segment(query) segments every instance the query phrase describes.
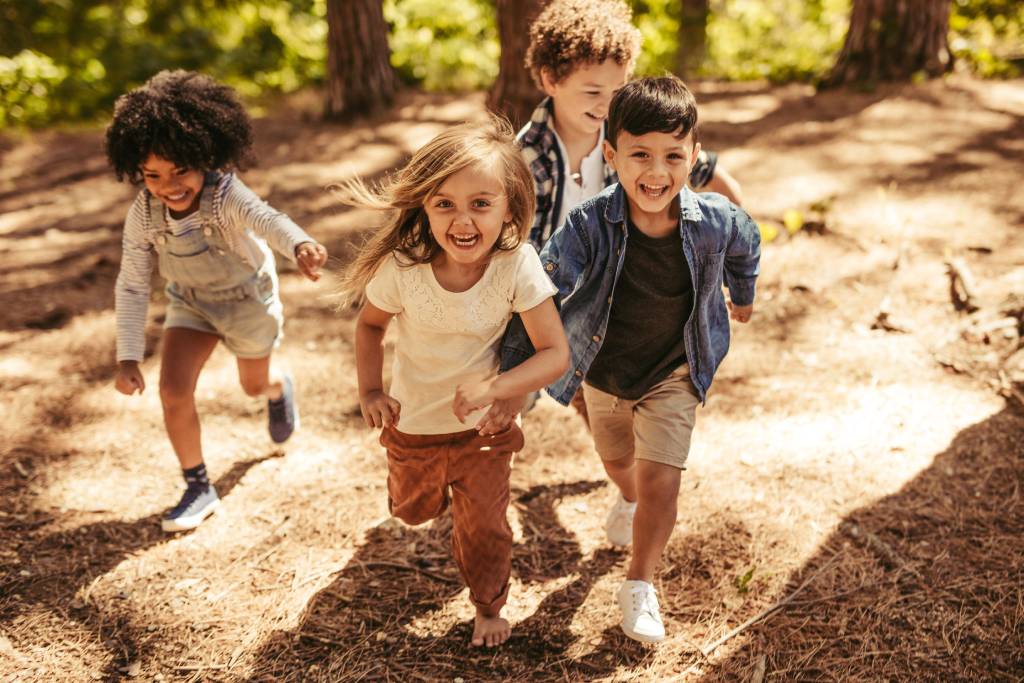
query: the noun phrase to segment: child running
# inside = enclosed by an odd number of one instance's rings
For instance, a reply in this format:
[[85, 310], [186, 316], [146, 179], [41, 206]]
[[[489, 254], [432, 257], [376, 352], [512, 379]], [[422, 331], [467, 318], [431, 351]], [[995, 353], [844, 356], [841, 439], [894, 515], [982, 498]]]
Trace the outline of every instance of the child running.
[[[534, 209], [533, 182], [507, 123], [496, 120], [486, 124], [464, 124], [443, 132], [418, 151], [395, 179], [375, 192], [356, 180], [340, 187], [345, 204], [387, 211], [388, 221], [363, 249], [346, 276], [342, 291], [349, 300], [365, 298], [356, 325], [356, 356], [360, 406], [366, 425], [383, 429], [379, 442], [387, 450], [389, 510], [408, 524], [420, 524], [440, 516], [451, 504], [453, 553], [477, 611], [471, 642], [475, 646], [497, 646], [510, 637], [510, 624], [499, 615], [507, 597], [511, 563], [512, 534], [507, 518], [511, 456], [523, 447], [523, 435], [514, 418], [525, 395], [553, 381], [567, 369], [570, 351], [552, 297], [556, 292], [527, 237]], [[498, 375], [500, 340], [513, 313], [520, 314], [536, 354], [513, 371]], [[397, 328], [391, 386], [386, 392], [382, 378], [384, 334], [392, 318]]]
[[195, 528], [217, 508], [220, 500], [206, 473], [194, 396], [199, 373], [220, 340], [236, 356], [240, 382], [247, 395], [267, 398], [271, 439], [279, 444], [287, 440], [299, 424], [292, 379], [274, 372], [270, 355], [281, 341], [283, 318], [274, 258], [264, 239], [283, 255], [296, 262], [301, 273], [315, 282], [328, 252], [285, 215], [268, 206], [228, 169], [242, 168], [249, 159], [252, 140], [251, 121], [231, 89], [195, 72], [165, 71], [118, 99], [106, 137], [106, 152], [117, 178], [144, 184], [129, 211], [123, 231], [121, 267], [115, 289], [118, 370], [114, 387], [126, 395], [143, 392], [146, 384], [139, 366], [145, 351], [144, 334], [154, 260], [166, 282], [167, 305], [164, 326], [159, 389], [167, 432], [184, 474], [186, 489], [177, 505], [164, 514], [162, 528], [169, 532]]
[[[719, 194], [694, 194], [685, 184], [699, 153], [696, 103], [688, 88], [676, 77], [640, 79], [623, 86], [611, 101], [604, 159], [617, 172], [618, 182], [570, 212], [564, 225], [554, 234], [541, 253], [542, 263], [559, 290], [560, 312], [572, 350], [572, 365], [547, 391], [566, 406], [582, 386], [595, 448], [620, 495], [608, 518], [607, 533], [613, 545], [634, 545], [625, 581], [618, 592], [622, 630], [632, 639], [658, 643], [665, 635], [652, 579], [676, 520], [680, 475], [687, 459], [697, 406], [705, 400], [715, 372], [729, 348], [729, 318], [746, 323], [751, 317], [759, 263], [759, 230], [751, 217]], [[502, 352], [506, 368], [529, 353], [529, 341], [510, 331]], [[727, 305], [722, 291], [723, 279], [732, 300]]]

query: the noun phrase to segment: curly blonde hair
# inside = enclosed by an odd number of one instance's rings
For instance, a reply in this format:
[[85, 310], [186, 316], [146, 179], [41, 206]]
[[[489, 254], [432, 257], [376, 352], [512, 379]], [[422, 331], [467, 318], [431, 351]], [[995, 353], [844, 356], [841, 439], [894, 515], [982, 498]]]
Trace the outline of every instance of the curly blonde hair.
[[406, 166], [393, 177], [377, 188], [370, 188], [360, 179], [350, 179], [331, 188], [344, 205], [379, 211], [385, 216], [383, 224], [366, 242], [343, 276], [338, 293], [340, 307], [358, 302], [362, 298], [365, 287], [384, 259], [397, 252], [407, 264], [430, 263], [443, 251], [432, 235], [424, 206], [449, 177], [467, 168], [478, 166], [494, 169], [504, 186], [512, 219], [504, 225], [494, 250], [514, 250], [524, 241], [532, 225], [536, 202], [533, 177], [516, 144], [512, 125], [501, 117], [493, 116], [485, 123], [467, 123], [449, 128], [438, 135], [416, 152]]
[[632, 10], [623, 0], [555, 0], [542, 11], [530, 27], [529, 34], [530, 42], [524, 62], [537, 86], [542, 89], [541, 71], [547, 69], [554, 83], [560, 82], [583, 64], [598, 64], [610, 59], [621, 65], [627, 65], [631, 71], [640, 50], [641, 33], [632, 23]]

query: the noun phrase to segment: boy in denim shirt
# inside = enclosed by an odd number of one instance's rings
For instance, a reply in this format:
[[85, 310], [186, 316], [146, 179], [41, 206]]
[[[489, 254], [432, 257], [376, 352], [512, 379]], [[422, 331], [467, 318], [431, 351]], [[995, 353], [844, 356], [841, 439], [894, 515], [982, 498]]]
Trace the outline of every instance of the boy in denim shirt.
[[[541, 261], [560, 293], [556, 296], [572, 353], [571, 368], [546, 390], [558, 401], [567, 406], [581, 385], [596, 449], [608, 474], [621, 493], [608, 518], [608, 536], [613, 545], [635, 545], [626, 579], [618, 594], [623, 630], [632, 639], [656, 643], [665, 637], [652, 578], [676, 522], [676, 503], [698, 404], [704, 402], [715, 372], [729, 347], [729, 318], [746, 323], [751, 317], [760, 252], [758, 227], [745, 212], [717, 193], [696, 194], [686, 187], [687, 178], [701, 150], [696, 138], [697, 110], [693, 96], [679, 78], [665, 77], [632, 81], [617, 92], [611, 103], [603, 157], [618, 175], [618, 183], [574, 209], [542, 250]], [[514, 366], [532, 350], [517, 326], [505, 337], [502, 369]], [[727, 305], [722, 289], [724, 279], [732, 300]]]

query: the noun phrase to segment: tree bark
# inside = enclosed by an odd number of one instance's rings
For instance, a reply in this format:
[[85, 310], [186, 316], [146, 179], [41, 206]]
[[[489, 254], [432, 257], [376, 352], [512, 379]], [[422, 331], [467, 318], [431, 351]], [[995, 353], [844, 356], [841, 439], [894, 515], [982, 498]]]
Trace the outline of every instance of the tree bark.
[[706, 52], [706, 36], [709, 13], [709, 0], [682, 0], [678, 36], [677, 59], [677, 68], [680, 76], [687, 80], [691, 79], [697, 76], [705, 58]]
[[327, 0], [328, 42], [327, 69], [327, 94], [325, 106], [325, 119], [344, 119], [371, 112], [392, 102], [396, 91], [396, 77], [390, 63], [390, 52], [387, 40], [388, 29], [384, 19], [381, 0]]
[[836, 63], [824, 84], [829, 85], [907, 80], [919, 73], [932, 77], [942, 75], [952, 67], [952, 60], [947, 41], [951, 3], [947, 0], [853, 0], [849, 29], [842, 49]]
[[488, 95], [487, 105], [490, 110], [506, 116], [517, 128], [527, 121], [533, 109], [543, 97], [543, 93], [538, 90], [524, 64], [524, 60], [529, 42], [528, 28], [549, 0], [496, 0], [497, 15], [501, 52], [498, 76]]

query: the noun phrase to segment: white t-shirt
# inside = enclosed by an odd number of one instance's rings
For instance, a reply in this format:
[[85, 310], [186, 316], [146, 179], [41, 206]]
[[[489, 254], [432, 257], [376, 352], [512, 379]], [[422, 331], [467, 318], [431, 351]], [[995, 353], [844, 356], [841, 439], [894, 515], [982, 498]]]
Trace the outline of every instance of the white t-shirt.
[[600, 135], [596, 145], [581, 161], [580, 168], [581, 182], [577, 183], [573, 178], [569, 166], [569, 157], [566, 147], [552, 128], [565, 166], [565, 172], [562, 179], [562, 198], [557, 222], [553, 227], [554, 231], [562, 226], [569, 211], [584, 201], [591, 198], [601, 192], [605, 186], [605, 178], [603, 148], [603, 129]]
[[533, 246], [525, 242], [517, 250], [496, 252], [480, 280], [466, 292], [448, 292], [438, 283], [430, 264], [401, 265], [397, 254], [385, 259], [365, 288], [367, 300], [379, 309], [394, 314], [397, 331], [390, 395], [402, 404], [398, 430], [411, 434], [448, 434], [472, 429], [483, 415], [485, 408], [473, 413], [461, 424], [451, 409], [458, 384], [489, 379], [498, 375], [500, 342], [511, 315], [532, 309], [557, 292], [544, 270]]

